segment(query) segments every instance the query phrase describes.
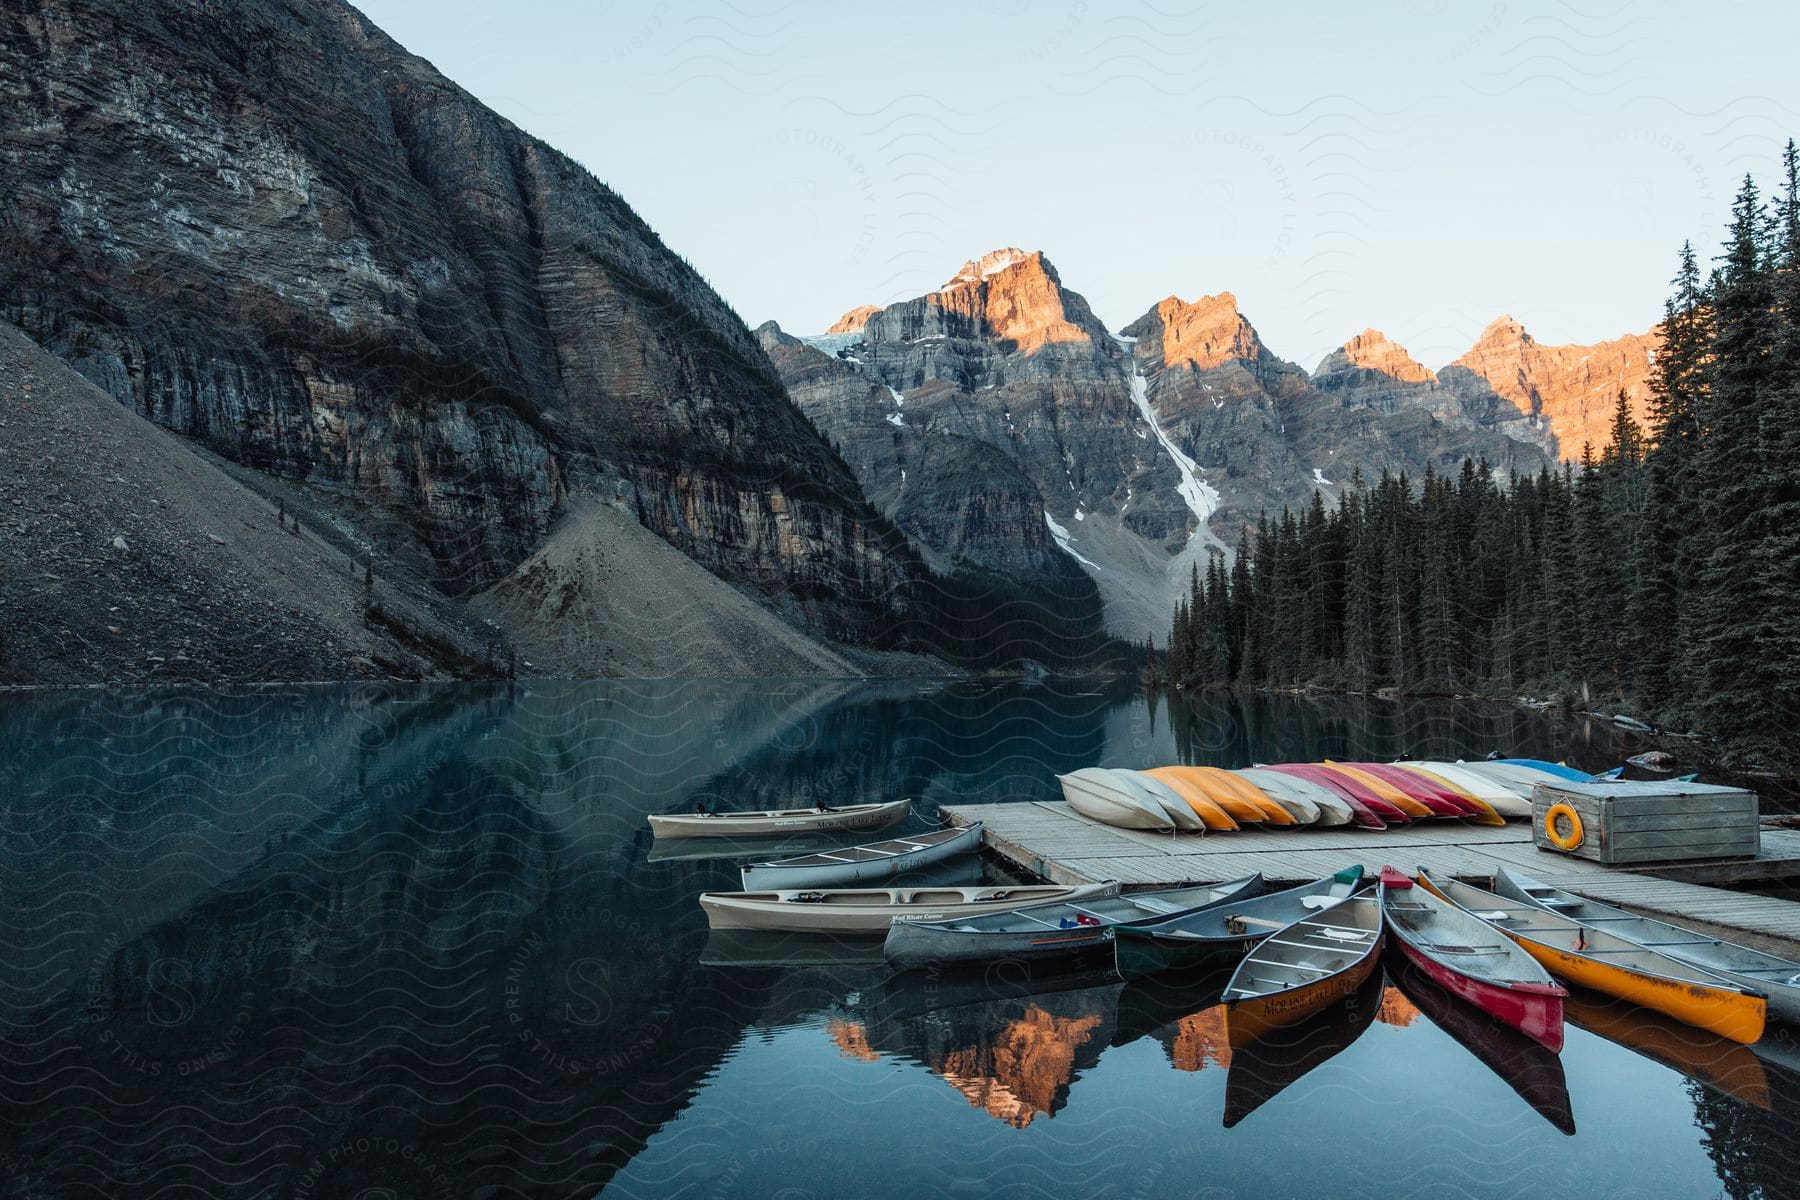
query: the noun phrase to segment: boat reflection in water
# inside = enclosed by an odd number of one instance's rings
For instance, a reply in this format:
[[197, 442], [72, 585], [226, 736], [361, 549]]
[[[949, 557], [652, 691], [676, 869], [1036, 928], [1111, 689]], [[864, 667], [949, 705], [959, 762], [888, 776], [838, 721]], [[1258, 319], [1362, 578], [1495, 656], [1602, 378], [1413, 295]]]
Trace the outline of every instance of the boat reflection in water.
[[1513, 1089], [1525, 1102], [1565, 1135], [1574, 1135], [1576, 1128], [1565, 1073], [1560, 1057], [1535, 1040], [1491, 1018], [1443, 989], [1411, 963], [1394, 954], [1386, 965], [1394, 995], [1403, 993], [1429, 1020], [1477, 1058]]
[[1771, 1087], [1762, 1062], [1747, 1046], [1653, 1011], [1583, 989], [1574, 989], [1565, 1004], [1565, 1017], [1575, 1025], [1676, 1071], [1736, 1101], [1768, 1112], [1772, 1109]]
[[[1299, 1022], [1269, 1027], [1253, 1036], [1240, 1032], [1227, 1037], [1229, 1054], [1223, 1123], [1227, 1128], [1234, 1127], [1289, 1086], [1354, 1043], [1374, 1021], [1381, 1010], [1385, 980], [1381, 970], [1374, 971], [1354, 992]], [[1411, 1015], [1397, 1009], [1393, 1019], [1410, 1021]]]

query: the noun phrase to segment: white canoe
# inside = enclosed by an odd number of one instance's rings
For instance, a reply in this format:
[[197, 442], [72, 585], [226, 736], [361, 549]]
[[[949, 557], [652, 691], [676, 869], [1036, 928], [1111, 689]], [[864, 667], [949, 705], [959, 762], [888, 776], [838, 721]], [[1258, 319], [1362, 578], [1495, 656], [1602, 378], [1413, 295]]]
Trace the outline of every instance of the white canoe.
[[923, 920], [943, 920], [986, 913], [1011, 911], [1031, 906], [1118, 895], [1120, 884], [1116, 881], [1082, 885], [978, 885], [974, 886], [703, 893], [699, 898], [712, 929], [751, 929], [843, 933], [885, 933], [895, 915], [913, 916]]
[[1177, 830], [1191, 832], [1204, 832], [1206, 824], [1187, 801], [1165, 783], [1140, 771], [1115, 769], [1112, 774], [1124, 777], [1124, 782], [1140, 787], [1155, 800], [1168, 816]]
[[1529, 819], [1533, 813], [1529, 789], [1506, 785], [1491, 776], [1475, 770], [1464, 764], [1435, 761], [1407, 761], [1397, 765], [1428, 772], [1465, 791], [1490, 805], [1500, 816], [1512, 819]]
[[1517, 764], [1498, 762], [1459, 762], [1458, 765], [1486, 776], [1502, 785], [1522, 792], [1527, 799], [1532, 798], [1535, 787], [1541, 783], [1565, 787], [1570, 781], [1545, 771]]
[[647, 820], [658, 838], [717, 837], [721, 838], [884, 829], [898, 823], [905, 817], [911, 802], [904, 800], [826, 808], [771, 810], [744, 812], [651, 814]]
[[966, 827], [946, 829], [909, 837], [897, 837], [878, 842], [815, 852], [747, 866], [740, 870], [743, 889], [753, 891], [851, 886], [879, 881], [976, 849], [981, 838], [982, 824], [977, 822]]
[[1324, 786], [1283, 773], [1259, 768], [1244, 768], [1232, 772], [1264, 793], [1300, 821], [1302, 812], [1310, 809], [1312, 814], [1305, 822], [1325, 826], [1349, 825], [1353, 820], [1354, 812], [1348, 803]]
[[1174, 827], [1173, 820], [1160, 804], [1139, 787], [1119, 780], [1114, 772], [1099, 768], [1085, 768], [1058, 777], [1066, 800], [1075, 811], [1094, 820], [1116, 827], [1166, 831]]

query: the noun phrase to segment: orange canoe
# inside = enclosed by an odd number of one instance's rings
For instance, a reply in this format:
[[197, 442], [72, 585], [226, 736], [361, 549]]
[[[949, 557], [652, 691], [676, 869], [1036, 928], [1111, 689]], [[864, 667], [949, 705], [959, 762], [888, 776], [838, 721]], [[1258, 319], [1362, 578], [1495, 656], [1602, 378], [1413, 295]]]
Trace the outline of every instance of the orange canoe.
[[1236, 791], [1222, 786], [1212, 777], [1212, 769], [1186, 766], [1170, 766], [1157, 769], [1159, 776], [1163, 772], [1185, 781], [1191, 786], [1198, 789], [1240, 824], [1261, 824], [1269, 820], [1264, 809], [1252, 801], [1245, 799]]
[[1214, 801], [1208, 791], [1182, 775], [1179, 768], [1162, 767], [1149, 769], [1142, 772], [1167, 786], [1184, 800], [1202, 820], [1208, 830], [1236, 830], [1240, 825], [1226, 809]]

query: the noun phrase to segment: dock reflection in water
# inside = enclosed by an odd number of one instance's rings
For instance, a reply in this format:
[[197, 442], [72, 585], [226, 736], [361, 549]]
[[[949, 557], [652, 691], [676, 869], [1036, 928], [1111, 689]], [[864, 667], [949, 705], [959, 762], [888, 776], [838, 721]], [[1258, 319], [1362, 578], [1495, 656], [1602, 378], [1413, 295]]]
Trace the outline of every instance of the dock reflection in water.
[[[1651, 1045], [1635, 1021], [1573, 1033], [1562, 1060], [1581, 1133], [1565, 1139], [1536, 1078], [1498, 1083], [1447, 1013], [1414, 1014], [1395, 989], [1284, 1058], [1230, 1046], [1217, 1002], [1222, 977], [1172, 976], [1122, 982], [1108, 974], [895, 977], [872, 945], [710, 939], [695, 895], [734, 887], [741, 859], [653, 855], [647, 813], [909, 795], [922, 799], [908, 830], [929, 828], [936, 802], [1051, 798], [1055, 774], [1082, 766], [1283, 757], [1381, 758], [1426, 734], [1468, 751], [1577, 756], [1584, 736], [1540, 715], [1471, 706], [1223, 698], [1198, 726], [1191, 711], [1174, 725], [1133, 692], [1015, 684], [661, 683], [0, 694], [0, 1196], [429, 1196], [915, 1196], [957, 1192], [981, 1162], [984, 1195], [1029, 1200], [1055, 1194], [1150, 1195], [1184, 1182], [1234, 1195], [1781, 1195], [1799, 1174], [1796, 1073], [1759, 1055], [1761, 1073]], [[1414, 1130], [1400, 1151], [1381, 1132]]]

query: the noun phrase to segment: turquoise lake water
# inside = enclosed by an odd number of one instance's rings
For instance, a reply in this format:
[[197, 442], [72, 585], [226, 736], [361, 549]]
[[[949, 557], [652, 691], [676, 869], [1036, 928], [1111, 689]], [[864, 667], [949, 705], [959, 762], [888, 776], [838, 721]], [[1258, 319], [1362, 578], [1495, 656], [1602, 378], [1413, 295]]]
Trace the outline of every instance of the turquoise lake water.
[[[1754, 1052], [1589, 997], [1572, 1006], [1568, 1044], [1560, 1058], [1521, 1047], [1399, 969], [1279, 1044], [1231, 1047], [1217, 1005], [1218, 973], [1125, 982], [1103, 969], [895, 975], [871, 952], [792, 938], [709, 937], [696, 893], [734, 887], [738, 860], [693, 857], [649, 838], [648, 813], [914, 797], [909, 829], [925, 829], [941, 805], [1055, 796], [1054, 774], [1079, 767], [1514, 753], [1606, 768], [1637, 747], [1615, 728], [1490, 705], [1273, 697], [1153, 701], [1132, 690], [1077, 683], [704, 681], [6, 693], [0, 703], [0, 1195], [212, 1197], [784, 1197], [1785, 1196], [1800, 1190], [1800, 1051], [1783, 1031]], [[1004, 867], [975, 860], [939, 868], [935, 879], [1004, 878]]]

